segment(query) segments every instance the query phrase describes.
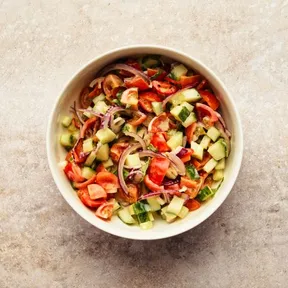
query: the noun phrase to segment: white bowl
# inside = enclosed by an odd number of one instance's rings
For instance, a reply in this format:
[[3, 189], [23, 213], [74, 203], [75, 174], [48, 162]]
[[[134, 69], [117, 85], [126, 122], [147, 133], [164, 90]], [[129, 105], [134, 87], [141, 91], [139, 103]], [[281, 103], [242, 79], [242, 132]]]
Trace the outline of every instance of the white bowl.
[[[159, 46], [142, 45], [117, 49], [97, 57], [78, 71], [67, 84], [57, 100], [49, 119], [47, 135], [47, 150], [49, 165], [54, 179], [62, 195], [72, 208], [82, 217], [96, 227], [104, 231], [124, 238], [148, 240], [159, 239], [173, 236], [184, 232], [191, 229], [201, 223], [216, 211], [226, 198], [230, 192], [235, 182], [239, 172], [241, 164], [243, 151], [243, 141], [242, 130], [239, 116], [234, 101], [221, 81], [212, 71], [199, 61], [192, 57], [186, 54], [173, 49]], [[166, 56], [184, 64], [196, 70], [208, 80], [214, 91], [220, 100], [221, 104], [222, 113], [228, 127], [232, 134], [232, 149], [227, 162], [224, 181], [214, 198], [208, 201], [197, 210], [192, 212], [185, 218], [176, 222], [169, 224], [164, 221], [155, 221], [154, 227], [149, 230], [142, 230], [136, 226], [128, 226], [121, 222], [117, 217], [113, 217], [112, 221], [108, 222], [103, 221], [96, 217], [93, 212], [84, 206], [71, 186], [64, 173], [58, 165], [59, 162], [64, 160], [66, 153], [59, 143], [59, 136], [63, 131], [60, 122], [60, 117], [68, 113], [69, 107], [79, 96], [80, 91], [89, 84], [99, 70], [108, 64], [120, 58], [135, 55], [137, 54], [157, 54]]]

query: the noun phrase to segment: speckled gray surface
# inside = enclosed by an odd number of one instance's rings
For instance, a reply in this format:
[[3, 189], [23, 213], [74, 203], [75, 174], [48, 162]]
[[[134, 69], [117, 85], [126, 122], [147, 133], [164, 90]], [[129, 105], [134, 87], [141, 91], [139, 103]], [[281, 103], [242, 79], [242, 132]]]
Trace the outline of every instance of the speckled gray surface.
[[[0, 287], [58, 287], [268, 287], [287, 287], [288, 277], [288, 182], [287, 178], [288, 142], [288, 97], [287, 93], [288, 71], [288, 1], [204, 1], [159, 1], [11, 1], [5, 0], [0, 2], [0, 108], [0, 158]], [[45, 136], [48, 114], [63, 85], [78, 68], [93, 57], [112, 48], [139, 43], [166, 45], [180, 49], [197, 57], [217, 72], [232, 93], [242, 118], [245, 140], [245, 151], [242, 168], [237, 182], [230, 196], [217, 212], [200, 226], [182, 235], [169, 239], [151, 242], [131, 241], [109, 235], [94, 228], [73, 212], [57, 190], [48, 167], [45, 148]]]

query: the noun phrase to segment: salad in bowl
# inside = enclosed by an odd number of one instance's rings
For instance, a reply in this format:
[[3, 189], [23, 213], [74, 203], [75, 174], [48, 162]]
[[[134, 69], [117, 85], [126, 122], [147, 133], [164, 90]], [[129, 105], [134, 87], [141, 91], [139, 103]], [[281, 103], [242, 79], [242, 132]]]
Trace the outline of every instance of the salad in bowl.
[[67, 151], [66, 159], [60, 165], [82, 203], [94, 212], [95, 216], [105, 221], [118, 216], [124, 224], [137, 225], [142, 229], [151, 229], [155, 220], [169, 223], [183, 219], [190, 213], [200, 208], [202, 204], [214, 197], [224, 178], [225, 163], [231, 149], [230, 139], [231, 135], [220, 112], [221, 104], [206, 78], [183, 64], [158, 55], [143, 55], [118, 60], [104, 67], [90, 84], [81, 91], [78, 100], [61, 120], [61, 124], [66, 130], [60, 137], [60, 143]]

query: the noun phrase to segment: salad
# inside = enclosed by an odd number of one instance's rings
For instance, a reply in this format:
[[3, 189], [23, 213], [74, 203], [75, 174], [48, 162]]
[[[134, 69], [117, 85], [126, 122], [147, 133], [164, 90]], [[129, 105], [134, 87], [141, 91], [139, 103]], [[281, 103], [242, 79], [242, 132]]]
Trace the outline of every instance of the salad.
[[105, 67], [89, 85], [82, 90], [78, 103], [71, 107], [72, 115], [63, 117], [62, 124], [67, 130], [60, 136], [60, 143], [67, 151], [67, 155], [61, 166], [83, 204], [95, 212], [96, 216], [106, 221], [117, 215], [125, 224], [137, 224], [143, 229], [153, 228], [154, 219], [159, 218], [169, 223], [185, 217], [192, 211], [199, 209], [201, 205], [213, 197], [219, 188], [224, 178], [225, 161], [230, 152], [230, 134], [218, 110], [220, 103], [205, 78], [186, 66], [157, 55], [147, 55], [140, 57], [123, 59]]

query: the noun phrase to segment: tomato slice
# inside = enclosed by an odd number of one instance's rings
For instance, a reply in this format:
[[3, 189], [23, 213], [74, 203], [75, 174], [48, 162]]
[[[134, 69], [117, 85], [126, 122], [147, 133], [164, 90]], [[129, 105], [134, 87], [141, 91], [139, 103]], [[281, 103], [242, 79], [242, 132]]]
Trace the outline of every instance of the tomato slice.
[[195, 87], [197, 85], [201, 82], [202, 78], [202, 76], [198, 75], [195, 75], [191, 76], [181, 76], [179, 82], [182, 87], [183, 88], [187, 86]]
[[85, 137], [85, 133], [87, 129], [88, 129], [95, 124], [95, 123], [97, 119], [96, 117], [91, 117], [93, 118], [90, 118], [86, 121], [85, 122], [80, 132], [80, 137], [83, 138]]
[[108, 170], [104, 167], [103, 163], [101, 163], [97, 166], [96, 171], [96, 173], [103, 172], [108, 172]]
[[169, 146], [168, 146], [165, 138], [163, 133], [158, 132], [153, 134], [151, 140], [151, 144], [160, 152], [166, 152], [171, 150]]
[[103, 83], [103, 89], [106, 96], [108, 99], [112, 95], [112, 91], [113, 89], [123, 85], [123, 81], [117, 76], [113, 74], [110, 74], [106, 76]]
[[134, 76], [136, 77], [129, 78], [125, 78], [124, 81], [126, 87], [129, 88], [136, 87], [141, 91], [142, 91], [146, 90], [150, 88], [148, 83], [140, 76]]
[[107, 194], [103, 187], [97, 184], [91, 184], [87, 186], [89, 195], [92, 200], [93, 200], [97, 199], [102, 198], [106, 199], [107, 198]]
[[153, 82], [152, 80], [152, 84], [154, 88], [157, 92], [157, 93], [161, 95], [166, 96], [170, 95], [176, 92], [177, 91], [177, 87], [167, 82], [162, 81], [158, 81], [154, 80]]
[[164, 186], [160, 186], [153, 182], [148, 175], [148, 173], [144, 178], [144, 182], [148, 189], [152, 191], [159, 191], [164, 190]]
[[157, 69], [158, 68], [153, 69], [151, 68], [147, 68], [147, 74], [151, 79], [152, 80], [163, 80], [167, 74], [164, 70], [159, 68]]
[[70, 181], [77, 182], [81, 182], [85, 181], [85, 179], [81, 174], [81, 170], [79, 166], [74, 163], [68, 162], [64, 169], [64, 172]]
[[128, 59], [126, 62], [126, 64], [140, 71], [142, 70], [141, 67], [141, 66], [137, 60], [131, 58], [132, 59]]
[[158, 185], [162, 185], [161, 184], [165, 176], [170, 164], [170, 162], [167, 158], [159, 157], [154, 157], [151, 162], [149, 166], [148, 174], [151, 181], [152, 181]]
[[193, 135], [196, 129], [197, 125], [197, 123], [195, 122], [186, 128], [185, 129], [185, 134], [187, 138], [187, 142], [190, 143], [191, 143], [191, 142], [193, 139]]
[[184, 176], [182, 176], [180, 182], [180, 186], [181, 188], [185, 186], [185, 187], [190, 188], [197, 188], [199, 184], [199, 181], [189, 179], [188, 177]]
[[145, 114], [140, 112], [139, 110], [136, 114], [135, 112], [133, 119], [132, 119], [127, 122], [133, 126], [138, 126], [144, 122], [147, 118], [147, 114], [146, 116]]
[[204, 124], [208, 124], [210, 126], [214, 124], [214, 122], [218, 121], [218, 117], [215, 111], [208, 106], [204, 104], [200, 103], [196, 103], [196, 108], [198, 116], [198, 119], [200, 119], [200, 121], [206, 120]]
[[154, 133], [160, 132], [164, 132], [168, 131], [170, 127], [169, 124], [169, 119], [166, 113], [165, 112], [161, 114], [153, 119], [150, 123], [148, 127], [148, 131]]
[[95, 214], [98, 217], [104, 220], [110, 220], [113, 214], [113, 207], [114, 207], [113, 203], [104, 202], [101, 206], [99, 206]]
[[84, 182], [80, 183], [73, 183], [74, 188], [78, 189], [82, 189], [87, 187], [89, 185], [95, 183], [96, 177], [96, 175], [92, 177], [88, 180]]
[[119, 187], [118, 177], [112, 173], [108, 172], [101, 172], [96, 175], [96, 183], [103, 187], [107, 193], [115, 193], [120, 186]]
[[123, 92], [121, 96], [121, 100], [120, 100], [122, 104], [126, 104], [131, 105], [131, 103], [134, 103], [135, 107], [139, 105], [135, 104], [138, 103], [138, 89], [137, 87], [133, 87], [128, 89], [127, 89]]
[[203, 79], [197, 86], [197, 88], [196, 88], [198, 91], [204, 89], [208, 87], [208, 81], [205, 79]]
[[150, 91], [146, 91], [148, 92], [144, 92], [140, 94], [139, 95], [140, 100], [141, 98], [147, 100], [151, 102], [160, 102], [162, 101], [161, 97], [157, 95], [158, 94]]
[[113, 161], [114, 162], [118, 163], [121, 156], [124, 151], [129, 145], [129, 143], [123, 142], [119, 143], [117, 143], [113, 144], [110, 150], [110, 156]]
[[188, 211], [193, 211], [198, 209], [202, 206], [201, 205], [197, 200], [193, 199], [189, 199], [186, 203], [185, 206], [190, 210]]
[[217, 110], [218, 109], [220, 104], [218, 100], [215, 95], [211, 93], [212, 92], [205, 90], [201, 90], [203, 91], [199, 91], [199, 93], [203, 99], [213, 110]]
[[100, 206], [101, 204], [105, 203], [105, 201], [104, 199], [98, 200], [92, 200], [89, 195], [88, 190], [89, 189], [86, 188], [78, 190], [78, 196], [84, 205], [89, 207], [92, 208], [96, 208]]
[[75, 163], [78, 164], [85, 162], [85, 161], [88, 156], [83, 153], [83, 138], [80, 138], [77, 142], [75, 146], [72, 150], [72, 153]]
[[153, 112], [152, 103], [149, 101], [142, 98], [140, 98], [138, 102], [142, 109], [143, 109], [147, 112], [151, 113]]
[[208, 152], [205, 152], [203, 156], [203, 157], [202, 161], [198, 160], [197, 161], [194, 157], [192, 160], [192, 163], [197, 170], [199, 170], [203, 168], [208, 161], [212, 158]]
[[120, 198], [124, 201], [130, 204], [137, 202], [139, 194], [139, 192], [137, 186], [133, 184], [127, 184], [128, 192], [128, 196], [120, 187], [117, 194], [119, 198]]

